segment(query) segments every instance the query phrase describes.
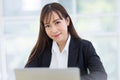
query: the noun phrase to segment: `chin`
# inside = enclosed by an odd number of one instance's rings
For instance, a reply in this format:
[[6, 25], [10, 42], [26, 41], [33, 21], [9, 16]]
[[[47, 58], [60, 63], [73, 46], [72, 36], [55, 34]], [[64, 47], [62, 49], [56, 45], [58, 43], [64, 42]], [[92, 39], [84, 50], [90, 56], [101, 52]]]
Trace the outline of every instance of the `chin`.
[[60, 38], [53, 39], [54, 41], [59, 42], [63, 41], [65, 39], [62, 37], [58, 37]]
[[56, 40], [56, 42], [62, 42], [64, 40], [58, 39], [60, 40]]

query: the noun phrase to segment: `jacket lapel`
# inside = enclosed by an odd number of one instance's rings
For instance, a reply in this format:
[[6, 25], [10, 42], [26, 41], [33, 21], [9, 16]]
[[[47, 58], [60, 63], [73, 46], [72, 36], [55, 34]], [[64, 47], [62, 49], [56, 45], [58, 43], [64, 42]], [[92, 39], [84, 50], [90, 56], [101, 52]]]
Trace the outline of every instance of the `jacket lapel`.
[[69, 49], [68, 63], [68, 67], [75, 67], [77, 62], [78, 55], [78, 51], [79, 49], [77, 41], [79, 40], [72, 38], [71, 39]]
[[46, 47], [44, 54], [43, 52], [42, 63], [42, 67], [49, 67], [50, 66], [51, 58], [52, 53], [51, 52], [52, 45], [51, 43], [48, 47], [47, 45], [47, 49]]

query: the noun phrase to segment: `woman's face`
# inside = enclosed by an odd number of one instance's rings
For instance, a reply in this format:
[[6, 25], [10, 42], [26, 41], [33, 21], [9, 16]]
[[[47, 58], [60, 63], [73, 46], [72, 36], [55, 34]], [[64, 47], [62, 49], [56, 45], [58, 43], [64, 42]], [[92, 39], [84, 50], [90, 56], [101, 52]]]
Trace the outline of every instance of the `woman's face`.
[[59, 17], [57, 13], [53, 12], [52, 13], [51, 18], [49, 23], [45, 22], [44, 23], [45, 30], [48, 36], [53, 40], [57, 42], [57, 43], [66, 41], [68, 37], [68, 30], [69, 22], [70, 22], [69, 18], [64, 19], [62, 16], [62, 19]]

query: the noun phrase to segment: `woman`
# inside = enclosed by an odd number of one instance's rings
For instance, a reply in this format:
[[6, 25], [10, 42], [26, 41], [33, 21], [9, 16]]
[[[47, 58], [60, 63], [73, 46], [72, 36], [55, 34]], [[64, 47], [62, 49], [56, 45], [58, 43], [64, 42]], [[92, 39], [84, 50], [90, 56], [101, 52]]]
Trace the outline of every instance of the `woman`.
[[92, 43], [79, 37], [75, 30], [71, 19], [64, 7], [58, 3], [50, 3], [46, 5], [45, 5], [42, 10], [41, 12], [40, 21], [40, 29], [39, 36], [37, 42], [30, 55], [27, 63], [25, 67], [42, 67], [57, 68], [61, 68], [76, 67], [80, 68], [81, 76], [81, 80], [107, 80], [107, 76], [101, 61], [100, 60], [99, 56], [97, 55], [93, 46]]

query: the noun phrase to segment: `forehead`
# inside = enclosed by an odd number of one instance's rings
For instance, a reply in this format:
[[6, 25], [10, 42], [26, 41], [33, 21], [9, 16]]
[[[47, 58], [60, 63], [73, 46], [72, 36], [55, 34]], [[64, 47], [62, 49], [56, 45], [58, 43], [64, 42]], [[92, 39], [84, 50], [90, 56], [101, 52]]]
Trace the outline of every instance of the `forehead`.
[[45, 23], [49, 23], [54, 20], [57, 19], [62, 19], [62, 16], [59, 12], [55, 12], [53, 11], [47, 14], [46, 15], [43, 22]]

